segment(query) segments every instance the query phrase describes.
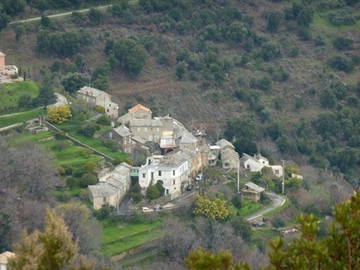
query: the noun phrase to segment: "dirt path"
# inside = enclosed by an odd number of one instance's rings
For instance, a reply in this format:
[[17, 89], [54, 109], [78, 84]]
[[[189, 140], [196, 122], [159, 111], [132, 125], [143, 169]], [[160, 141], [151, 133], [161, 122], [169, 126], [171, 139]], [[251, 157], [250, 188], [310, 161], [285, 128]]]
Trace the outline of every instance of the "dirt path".
[[286, 197], [279, 195], [276, 194], [272, 192], [265, 192], [265, 193], [272, 201], [273, 202], [272, 205], [253, 214], [245, 218], [247, 222], [248, 221], [251, 221], [258, 218], [271, 211], [275, 209], [283, 206], [286, 202]]
[[18, 115], [26, 113], [40, 109], [42, 108], [40, 107], [36, 108], [34, 108], [34, 109], [22, 112], [12, 113], [10, 114], [0, 115], [0, 118], [4, 118]]
[[[104, 6], [100, 6], [88, 8], [83, 9], [75, 10], [70, 11], [56, 14], [49, 15], [46, 17], [51, 18], [55, 18], [67, 16], [71, 15], [74, 12], [83, 13], [87, 12], [91, 9], [93, 9], [102, 10], [112, 6], [113, 5], [102, 5]], [[8, 24], [12, 25], [11, 24], [25, 23], [39, 21], [41, 20], [41, 16], [37, 16], [39, 17], [35, 17], [21, 20], [13, 21]]]

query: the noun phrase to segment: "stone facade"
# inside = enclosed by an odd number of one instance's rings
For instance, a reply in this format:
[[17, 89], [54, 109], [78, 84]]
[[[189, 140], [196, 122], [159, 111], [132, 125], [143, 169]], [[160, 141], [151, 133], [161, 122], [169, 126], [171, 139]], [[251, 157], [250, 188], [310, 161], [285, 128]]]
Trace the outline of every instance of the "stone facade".
[[118, 115], [118, 104], [115, 103], [111, 101], [111, 96], [107, 93], [103, 91], [93, 88], [86, 86], [81, 88], [81, 89], [77, 91], [77, 97], [82, 100], [87, 104], [92, 107], [98, 106], [103, 107], [107, 116], [112, 119], [117, 119]]
[[98, 174], [99, 182], [95, 185], [91, 185], [88, 187], [90, 194], [90, 198], [93, 204], [93, 209], [100, 209], [102, 206], [107, 205], [117, 208], [128, 190], [130, 189], [131, 181], [130, 176], [131, 170], [131, 166], [125, 163], [123, 163], [115, 167], [114, 170], [105, 169]]

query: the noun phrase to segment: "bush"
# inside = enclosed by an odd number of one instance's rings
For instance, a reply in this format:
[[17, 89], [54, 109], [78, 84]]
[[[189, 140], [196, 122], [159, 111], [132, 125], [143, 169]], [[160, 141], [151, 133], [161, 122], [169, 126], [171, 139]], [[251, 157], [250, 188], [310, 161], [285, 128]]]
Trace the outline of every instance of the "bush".
[[352, 13], [351, 11], [347, 10], [341, 10], [337, 11], [329, 12], [328, 17], [330, 23], [336, 26], [347, 25], [352, 25], [356, 24], [356, 18]]
[[26, 93], [25, 93], [21, 95], [18, 101], [18, 107], [21, 108], [28, 108], [32, 106], [32, 99], [30, 94]]
[[87, 85], [90, 83], [90, 79], [86, 75], [79, 73], [70, 73], [63, 78], [62, 82], [61, 82], [65, 90], [66, 91], [70, 93], [74, 93], [82, 87]]
[[112, 57], [113, 65], [121, 67], [125, 72], [131, 76], [135, 77], [139, 75], [144, 67], [147, 60], [147, 54], [145, 49], [141, 43], [133, 40], [128, 39], [126, 40], [121, 40], [114, 42], [112, 48], [108, 48], [108, 50], [114, 58]]
[[242, 204], [242, 199], [240, 195], [238, 194], [236, 194], [232, 199], [231, 201], [233, 205], [237, 208], [241, 208]]
[[92, 137], [95, 133], [96, 131], [100, 130], [100, 126], [96, 124], [92, 123], [86, 123], [85, 125], [81, 126], [81, 130], [80, 128], [79, 133], [83, 135], [88, 137]]
[[348, 38], [338, 37], [333, 40], [333, 46], [338, 50], [351, 50], [353, 47], [353, 40]]
[[354, 67], [352, 60], [345, 56], [335, 56], [331, 58], [330, 58], [328, 62], [329, 66], [337, 70], [347, 72], [347, 73], [353, 71]]
[[286, 226], [285, 225], [285, 223], [282, 218], [278, 217], [276, 217], [271, 221], [273, 222], [271, 222], [273, 226], [277, 228], [282, 227]]
[[96, 123], [100, 125], [109, 126], [111, 125], [111, 120], [106, 116], [105, 115], [101, 116], [101, 117], [97, 119]]
[[89, 187], [87, 186], [89, 185], [93, 185], [97, 183], [97, 177], [95, 175], [91, 174], [87, 174], [89, 173], [85, 174], [80, 178], [79, 182], [79, 186], [83, 188]]
[[149, 186], [146, 192], [146, 196], [149, 200], [153, 200], [158, 198], [162, 196], [161, 191], [159, 190], [157, 185], [152, 185], [150, 186]]
[[195, 215], [204, 216], [211, 219], [216, 220], [225, 220], [229, 218], [233, 213], [231, 208], [229, 206], [228, 201], [223, 199], [217, 198], [212, 199], [205, 197], [204, 197], [197, 195], [195, 199], [195, 206], [194, 213]]
[[234, 230], [235, 234], [239, 235], [243, 239], [248, 242], [250, 242], [252, 237], [252, 232], [250, 224], [241, 218], [240, 217], [236, 217], [232, 220], [231, 224]]
[[53, 123], [58, 124], [65, 122], [68, 119], [72, 116], [71, 111], [69, 106], [65, 105], [61, 106], [60, 106], [48, 108], [48, 120]]
[[265, 91], [270, 90], [272, 86], [272, 82], [270, 78], [266, 77], [262, 77], [262, 78], [257, 80], [254, 78], [250, 80], [249, 85], [251, 88], [255, 88], [260, 89]]
[[112, 211], [113, 211], [113, 207], [107, 206], [107, 205], [105, 206], [101, 206], [103, 207], [98, 210], [95, 210], [94, 212], [95, 218], [96, 216], [99, 220], [103, 220], [106, 219], [110, 216]]

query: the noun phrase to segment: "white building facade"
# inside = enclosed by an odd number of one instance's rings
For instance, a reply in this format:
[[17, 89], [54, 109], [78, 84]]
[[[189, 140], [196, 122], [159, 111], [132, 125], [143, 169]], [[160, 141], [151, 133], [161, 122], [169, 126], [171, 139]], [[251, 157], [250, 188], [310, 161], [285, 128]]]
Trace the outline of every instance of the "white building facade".
[[139, 184], [144, 191], [146, 189], [150, 186], [155, 184], [159, 181], [161, 181], [165, 190], [165, 195], [168, 195], [172, 198], [176, 198], [183, 192], [185, 187], [190, 183], [190, 170], [191, 164], [189, 161], [190, 157], [186, 153], [179, 151], [179, 152], [165, 156], [152, 156], [147, 158], [146, 165], [141, 166], [139, 170]]

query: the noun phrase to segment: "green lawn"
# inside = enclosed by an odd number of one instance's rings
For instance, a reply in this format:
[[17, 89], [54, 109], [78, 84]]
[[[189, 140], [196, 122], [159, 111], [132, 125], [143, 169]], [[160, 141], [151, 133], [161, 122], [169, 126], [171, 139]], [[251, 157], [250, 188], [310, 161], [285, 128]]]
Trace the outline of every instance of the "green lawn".
[[255, 202], [248, 200], [244, 200], [243, 199], [241, 208], [237, 208], [237, 213], [238, 211], [239, 216], [244, 217], [245, 217], [252, 214], [257, 211], [263, 208], [264, 206], [261, 204], [257, 202]]
[[17, 112], [27, 108], [17, 108], [18, 101], [21, 96], [26, 93], [30, 95], [33, 98], [37, 97], [40, 91], [38, 86], [35, 82], [31, 81], [27, 81], [23, 82], [9, 83], [0, 84], [0, 112], [9, 111], [14, 111], [15, 108]]
[[82, 147], [74, 145], [71, 141], [65, 140], [68, 144], [68, 146], [62, 150], [55, 149], [54, 147], [59, 141], [55, 139], [47, 141], [39, 141], [41, 140], [56, 135], [51, 131], [42, 133], [36, 134], [25, 133], [15, 138], [15, 139], [11, 142], [15, 144], [23, 142], [30, 141], [38, 142], [43, 145], [54, 155], [55, 159], [55, 165], [58, 166], [66, 165], [77, 166], [81, 166], [90, 161], [97, 162], [103, 158], [94, 154], [90, 154]]
[[17, 114], [9, 116], [1, 117], [0, 118], [0, 128], [8, 126], [16, 123], [23, 122], [33, 119], [45, 113], [45, 110], [41, 109], [36, 109], [38, 110], [34, 110]]
[[127, 250], [135, 248], [140, 246], [150, 241], [154, 240], [158, 238], [162, 235], [158, 228], [161, 222], [159, 221], [152, 223], [131, 224], [121, 223], [112, 223], [104, 222], [102, 242], [103, 243], [102, 250], [104, 255], [108, 256], [112, 256], [118, 254]]
[[[82, 135], [77, 132], [78, 129], [79, 131], [79, 125], [76, 123], [69, 121], [66, 122], [62, 124], [56, 126], [60, 127], [59, 128], [67, 132], [72, 136], [84, 143], [105, 154], [120, 162], [125, 161], [127, 157], [125, 153], [117, 151], [113, 151], [109, 148], [104, 145], [101, 139], [100, 139], [93, 137], [89, 137]], [[108, 129], [108, 127], [102, 127], [103, 131], [104, 130]]]

